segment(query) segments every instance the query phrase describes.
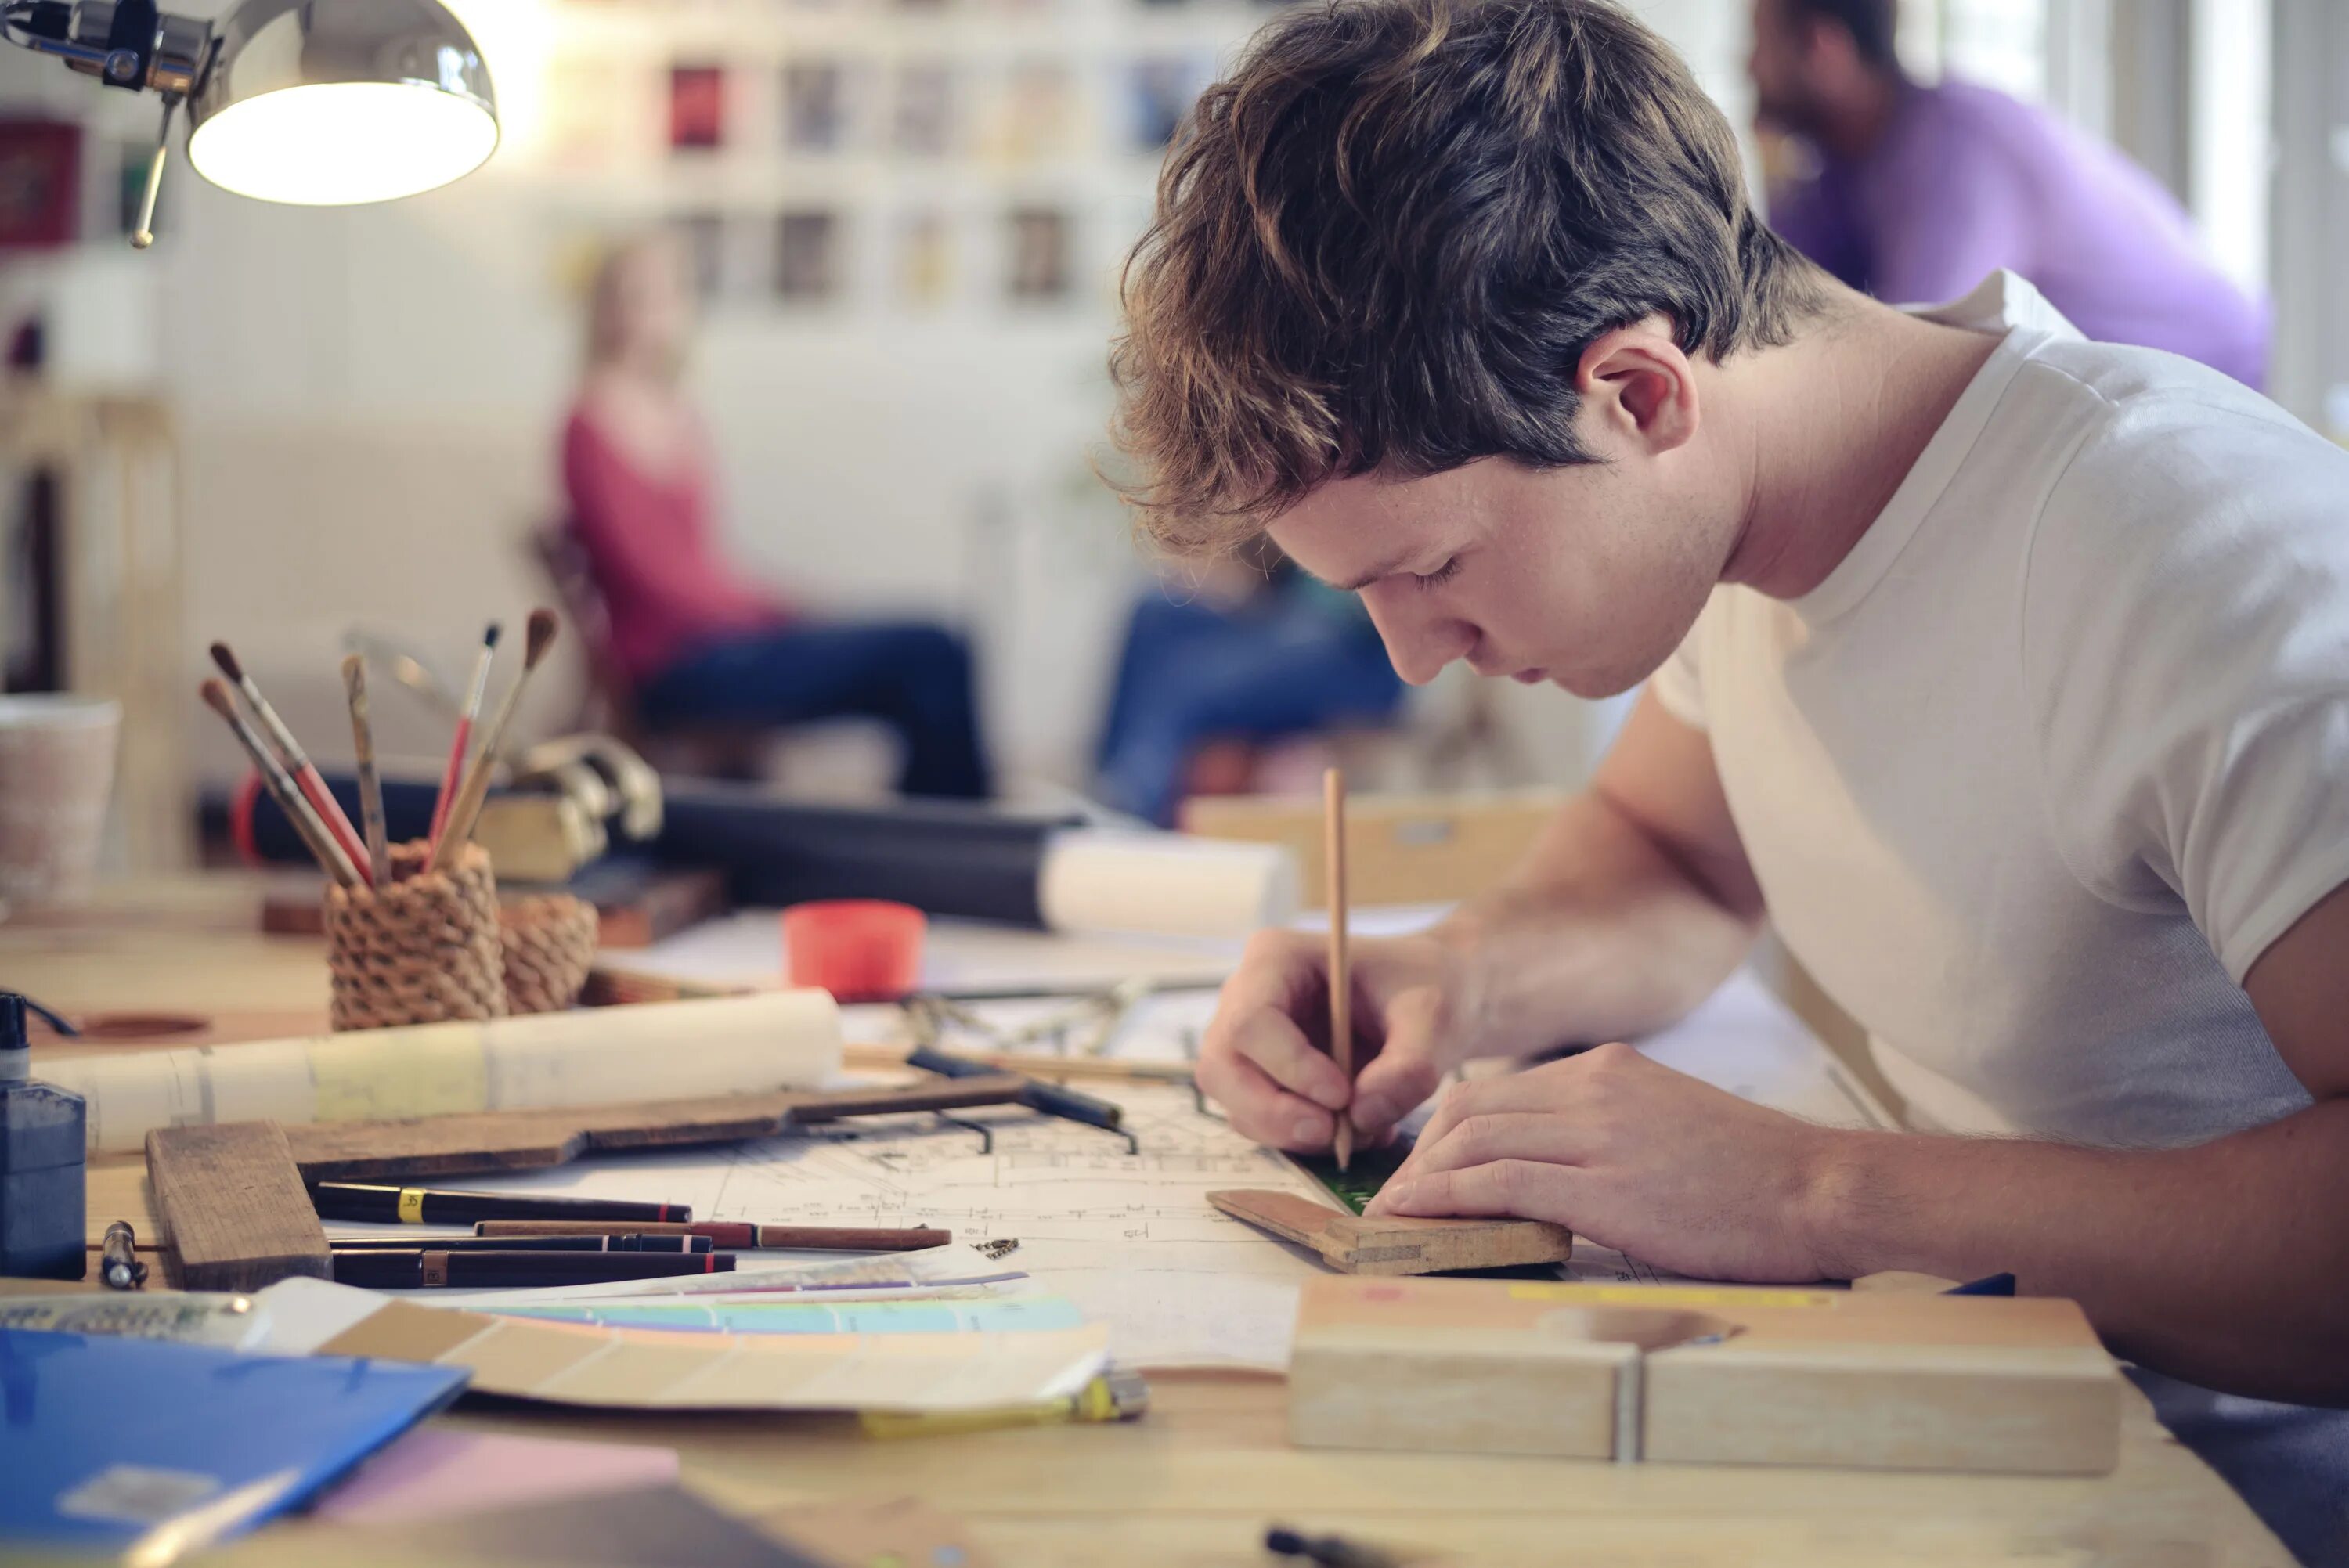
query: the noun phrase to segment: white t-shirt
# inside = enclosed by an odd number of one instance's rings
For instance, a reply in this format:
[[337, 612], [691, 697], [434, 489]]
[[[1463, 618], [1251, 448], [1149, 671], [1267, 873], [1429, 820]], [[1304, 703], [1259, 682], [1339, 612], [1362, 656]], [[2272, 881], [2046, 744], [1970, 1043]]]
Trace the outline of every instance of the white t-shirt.
[[1881, 1068], [1923, 1126], [2137, 1147], [2188, 1144], [2282, 1118], [2311, 1099], [2273, 1048], [2239, 982], [2273, 940], [2349, 875], [2349, 456], [2225, 376], [2161, 352], [2086, 343], [2027, 283], [2004, 273], [1927, 318], [2003, 335], [1888, 506], [1823, 584], [1792, 603], [1723, 587], [1652, 687], [1669, 712], [1708, 731], [1727, 799], [1778, 933], [1825, 988], [1868, 1028]]

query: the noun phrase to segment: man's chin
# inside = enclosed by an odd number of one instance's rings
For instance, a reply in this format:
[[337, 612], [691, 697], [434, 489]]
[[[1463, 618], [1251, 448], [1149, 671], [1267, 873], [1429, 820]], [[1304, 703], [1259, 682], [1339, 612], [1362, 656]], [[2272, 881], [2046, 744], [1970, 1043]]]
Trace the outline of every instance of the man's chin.
[[1551, 673], [1547, 684], [1582, 699], [1595, 701], [1615, 697], [1634, 690], [1648, 677], [1648, 672], [1597, 671], [1576, 670]]

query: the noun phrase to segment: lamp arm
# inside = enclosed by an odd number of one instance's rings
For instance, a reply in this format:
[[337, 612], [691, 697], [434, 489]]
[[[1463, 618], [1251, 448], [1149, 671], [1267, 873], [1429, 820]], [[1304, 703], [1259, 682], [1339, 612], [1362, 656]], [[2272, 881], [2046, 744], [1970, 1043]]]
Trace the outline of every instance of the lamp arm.
[[63, 59], [70, 68], [96, 77], [108, 85], [135, 91], [150, 88], [182, 98], [193, 90], [209, 63], [214, 36], [209, 22], [159, 11], [155, 0], [8, 0], [0, 15], [9, 43]]

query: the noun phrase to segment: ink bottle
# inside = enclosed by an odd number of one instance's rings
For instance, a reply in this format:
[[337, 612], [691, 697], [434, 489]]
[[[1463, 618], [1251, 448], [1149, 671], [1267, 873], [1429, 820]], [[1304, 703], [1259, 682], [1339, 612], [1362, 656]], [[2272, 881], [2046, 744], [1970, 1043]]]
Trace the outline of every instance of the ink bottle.
[[0, 992], [0, 1275], [79, 1280], [86, 1275], [85, 1105], [80, 1096], [31, 1079], [26, 999], [13, 993]]

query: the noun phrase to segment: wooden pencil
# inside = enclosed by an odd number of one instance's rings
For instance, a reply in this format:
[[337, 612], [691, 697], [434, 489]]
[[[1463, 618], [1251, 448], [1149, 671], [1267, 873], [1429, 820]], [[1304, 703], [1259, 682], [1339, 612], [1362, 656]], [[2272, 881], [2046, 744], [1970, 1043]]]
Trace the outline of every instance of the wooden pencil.
[[436, 845], [444, 830], [458, 793], [471, 736], [480, 713], [502, 628], [498, 623], [492, 622], [486, 628], [470, 686], [457, 718], [452, 742], [429, 828], [428, 839]]
[[320, 823], [357, 876], [366, 881], [367, 854], [359, 837], [295, 736], [224, 642], [214, 642], [210, 647], [212, 659], [254, 714], [282, 759], [285, 769], [304, 799], [310, 802]]
[[367, 851], [374, 886], [385, 889], [391, 882], [385, 811], [367, 708], [365, 659], [357, 654], [346, 656], [342, 668], [353, 727], [357, 776]]
[[487, 792], [499, 753], [526, 684], [554, 641], [560, 625], [554, 611], [541, 607], [533, 611], [528, 619], [523, 665], [502, 698], [500, 708], [484, 738], [440, 836], [434, 842], [430, 864], [433, 871], [444, 871], [471, 838]]
[[277, 758], [237, 710], [226, 683], [209, 677], [199, 687], [204, 701], [224, 718], [247, 753], [267, 789], [325, 871], [345, 888], [358, 886], [361, 881], [356, 867], [325, 827]]
[[[1333, 767], [1325, 773], [1325, 851], [1329, 925], [1329, 980], [1330, 1052], [1350, 1087], [1353, 1078], [1353, 1048], [1349, 960], [1345, 818], [1345, 780], [1341, 770]], [[1334, 1133], [1334, 1153], [1339, 1169], [1344, 1172], [1350, 1166], [1355, 1140], [1355, 1130], [1350, 1110], [1339, 1112]]]

